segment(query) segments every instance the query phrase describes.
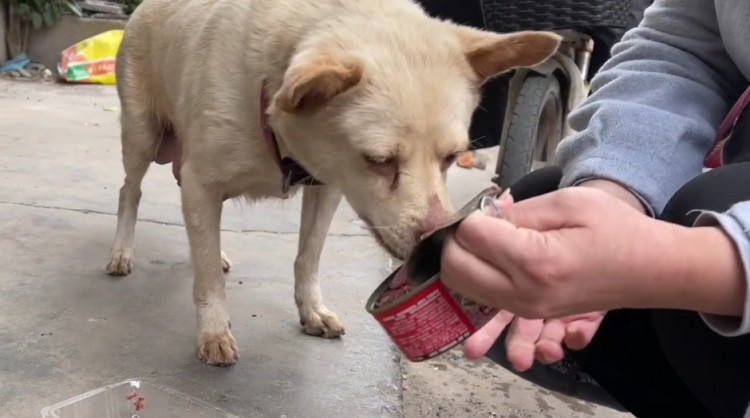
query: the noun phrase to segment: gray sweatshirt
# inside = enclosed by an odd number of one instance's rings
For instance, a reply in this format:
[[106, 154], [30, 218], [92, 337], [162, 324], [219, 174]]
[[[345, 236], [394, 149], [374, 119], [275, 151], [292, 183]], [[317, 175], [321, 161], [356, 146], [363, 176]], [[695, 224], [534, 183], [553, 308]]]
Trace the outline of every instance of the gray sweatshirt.
[[[563, 140], [558, 149], [558, 160], [563, 170], [562, 186], [570, 186], [591, 178], [607, 178], [621, 183], [637, 195], [654, 215], [661, 212], [672, 195], [686, 182], [701, 174], [704, 157], [712, 145], [716, 130], [733, 104], [747, 87], [750, 76], [750, 0], [657, 0], [647, 10], [639, 27], [630, 30], [612, 50], [613, 57], [592, 80], [592, 95], [569, 116], [570, 125], [577, 133]], [[750, 201], [738, 203], [722, 214], [703, 210], [695, 224], [720, 224], [737, 244], [745, 267], [746, 281], [750, 274]], [[703, 315], [703, 319], [717, 333], [727, 336], [750, 334], [750, 298], [747, 294], [743, 318]], [[750, 138], [736, 138], [747, 142]]]

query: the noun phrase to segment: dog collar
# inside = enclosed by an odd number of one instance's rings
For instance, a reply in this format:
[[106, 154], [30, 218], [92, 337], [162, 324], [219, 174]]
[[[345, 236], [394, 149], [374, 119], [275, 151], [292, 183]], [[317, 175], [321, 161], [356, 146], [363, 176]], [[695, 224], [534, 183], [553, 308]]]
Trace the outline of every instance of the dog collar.
[[725, 144], [731, 139], [734, 132], [735, 127], [746, 108], [750, 102], [750, 87], [748, 87], [733, 106], [728, 113], [717, 130], [712, 148], [707, 154], [704, 161], [704, 168], [717, 168], [723, 164], [723, 153]]
[[275, 160], [282, 174], [282, 193], [287, 194], [290, 188], [295, 185], [312, 186], [324, 184], [311, 175], [308, 171], [292, 158], [288, 157], [282, 157], [275, 132], [273, 130], [268, 119], [267, 109], [269, 104], [269, 100], [266, 92], [265, 83], [263, 83], [260, 101], [260, 119], [264, 140]]

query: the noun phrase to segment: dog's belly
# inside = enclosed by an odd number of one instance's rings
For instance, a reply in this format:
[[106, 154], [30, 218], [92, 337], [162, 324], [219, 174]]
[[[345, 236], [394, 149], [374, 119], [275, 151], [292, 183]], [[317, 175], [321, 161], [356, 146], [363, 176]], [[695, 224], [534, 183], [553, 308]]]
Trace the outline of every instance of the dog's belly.
[[[269, 198], [285, 199], [295, 195], [300, 187], [292, 187], [287, 195], [282, 192], [282, 175], [278, 168], [272, 167], [265, 167], [269, 164], [262, 164], [265, 168], [261, 170], [248, 169], [244, 170], [226, 170], [227, 162], [215, 162], [211, 167], [215, 177], [224, 178], [219, 183], [223, 190], [223, 200], [240, 197], [250, 200], [259, 200]], [[165, 133], [161, 143], [153, 161], [161, 165], [172, 164], [172, 172], [178, 186], [181, 186], [182, 146], [174, 135], [170, 133]], [[254, 161], [246, 161], [246, 166], [251, 167]]]
[[181, 179], [180, 172], [182, 157], [182, 149], [181, 145], [177, 140], [173, 132], [169, 129], [162, 134], [162, 139], [157, 152], [154, 158], [154, 162], [161, 165], [172, 163], [172, 172], [177, 182], [178, 186], [181, 185]]
[[[128, 49], [127, 57], [134, 74], [132, 78], [133, 90], [147, 92], [140, 105], [149, 108], [155, 118], [166, 125], [160, 133], [160, 142], [152, 162], [162, 165], [172, 164], [172, 174], [181, 187], [181, 170], [188, 165], [203, 184], [220, 191], [225, 199], [241, 196], [250, 200], [273, 198], [283, 199], [295, 194], [297, 187], [284, 194], [282, 174], [262, 136], [259, 80], [264, 79], [268, 64], [260, 51], [245, 46], [249, 42], [263, 43], [266, 36], [252, 36], [253, 31], [263, 34], [251, 16], [251, 6], [256, 5], [264, 10], [271, 8], [273, 1], [219, 0], [207, 3], [202, 0], [175, 2], [171, 0], [150, 0], [139, 6], [139, 14], [129, 24], [130, 34], [124, 48]], [[281, 74], [275, 70], [272, 77], [279, 85]]]

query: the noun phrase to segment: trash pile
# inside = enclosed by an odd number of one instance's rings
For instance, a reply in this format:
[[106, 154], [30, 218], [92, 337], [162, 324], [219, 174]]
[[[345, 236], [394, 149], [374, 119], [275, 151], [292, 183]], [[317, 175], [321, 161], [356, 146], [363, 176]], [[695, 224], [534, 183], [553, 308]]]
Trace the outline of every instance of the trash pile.
[[79, 0], [77, 3], [84, 17], [104, 19], [120, 19], [124, 20], [128, 18], [129, 8], [125, 1], [90, 0]]
[[115, 68], [116, 55], [123, 37], [124, 30], [110, 30], [79, 42], [62, 51], [60, 61], [58, 65], [58, 73], [64, 82], [74, 83], [116, 85]]
[[469, 150], [459, 154], [456, 160], [456, 166], [466, 169], [472, 169], [485, 170], [489, 161], [489, 157], [485, 154], [479, 153], [474, 150]]
[[[80, 41], [62, 50], [56, 68], [48, 68], [43, 64], [32, 61], [30, 57], [25, 54], [21, 54], [4, 63], [0, 61], [0, 78], [16, 80], [50, 82], [59, 81], [71, 83], [115, 85], [115, 59], [123, 34], [123, 30], [110, 30]], [[125, 20], [143, 0], [76, 0], [78, 15], [86, 18]], [[21, 51], [26, 48], [22, 46]]]
[[21, 54], [8, 61], [0, 66], [0, 78], [31, 81], [53, 82], [57, 79], [64, 82], [72, 83], [112, 85], [116, 85], [115, 67], [116, 55], [120, 45], [124, 30], [110, 30], [81, 41], [67, 48], [61, 52], [56, 75], [42, 64], [33, 61], [25, 54]]
[[0, 78], [20, 80], [31, 81], [53, 82], [55, 79], [53, 72], [42, 64], [31, 61], [29, 57], [25, 54], [21, 54], [6, 62], [0, 66]]

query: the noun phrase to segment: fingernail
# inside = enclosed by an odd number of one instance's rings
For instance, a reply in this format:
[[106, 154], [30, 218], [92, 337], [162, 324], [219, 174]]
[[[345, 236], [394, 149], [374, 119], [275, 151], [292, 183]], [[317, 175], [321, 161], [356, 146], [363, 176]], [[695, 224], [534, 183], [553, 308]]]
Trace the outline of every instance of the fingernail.
[[489, 196], [482, 197], [480, 204], [480, 208], [484, 214], [495, 217], [499, 217], [501, 215], [502, 211], [500, 207], [495, 201], [495, 199]]
[[506, 189], [499, 197], [498, 201], [499, 200], [500, 204], [508, 204], [513, 203], [513, 198], [510, 189]]

